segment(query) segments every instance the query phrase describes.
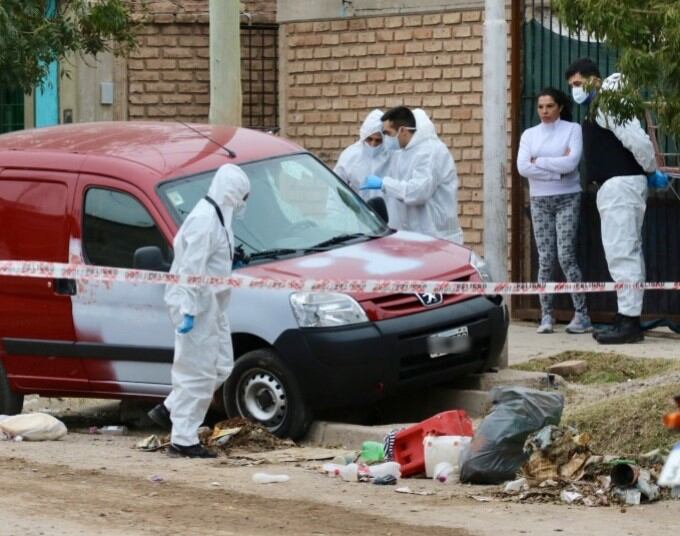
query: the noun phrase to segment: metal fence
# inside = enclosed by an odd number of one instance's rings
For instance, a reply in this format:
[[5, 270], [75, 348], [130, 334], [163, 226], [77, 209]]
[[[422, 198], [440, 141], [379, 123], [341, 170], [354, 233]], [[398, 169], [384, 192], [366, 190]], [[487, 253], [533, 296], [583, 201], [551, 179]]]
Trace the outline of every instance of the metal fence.
[[[539, 123], [536, 111], [536, 96], [541, 89], [549, 85], [569, 92], [563, 73], [571, 62], [585, 56], [595, 60], [604, 76], [616, 71], [616, 52], [586, 35], [577, 35], [568, 31], [552, 13], [549, 1], [520, 0], [522, 17], [521, 30], [521, 70], [521, 99], [515, 124], [521, 131]], [[649, 281], [680, 281], [680, 201], [670, 192], [650, 191], [643, 231], [643, 245]], [[587, 183], [582, 172], [584, 190], [578, 241], [578, 259], [585, 281], [610, 281], [601, 241], [599, 214], [596, 207], [596, 186]], [[537, 254], [531, 228], [528, 188], [525, 180], [518, 178], [516, 168], [514, 186], [519, 186], [521, 193], [514, 198], [513, 209], [517, 214], [513, 223], [519, 228], [513, 232], [514, 277], [535, 282], [537, 275]], [[646, 294], [643, 315], [648, 318], [666, 317], [680, 321], [680, 293], [653, 291]], [[616, 297], [614, 293], [588, 295], [588, 305], [594, 320], [609, 320], [616, 309]], [[538, 319], [540, 315], [538, 299], [534, 297], [520, 297], [514, 300], [514, 315], [519, 318]], [[560, 320], [568, 320], [574, 312], [569, 296], [557, 296], [555, 301], [556, 315]], [[661, 150], [666, 153], [666, 165], [677, 165], [677, 149], [672, 140], [660, 134], [659, 143]], [[577, 105], [573, 108], [575, 121], [581, 121], [583, 112]], [[555, 278], [564, 280], [561, 271], [556, 266]]]
[[241, 24], [242, 82], [243, 106], [243, 123], [246, 127], [270, 131], [278, 131], [278, 24]]

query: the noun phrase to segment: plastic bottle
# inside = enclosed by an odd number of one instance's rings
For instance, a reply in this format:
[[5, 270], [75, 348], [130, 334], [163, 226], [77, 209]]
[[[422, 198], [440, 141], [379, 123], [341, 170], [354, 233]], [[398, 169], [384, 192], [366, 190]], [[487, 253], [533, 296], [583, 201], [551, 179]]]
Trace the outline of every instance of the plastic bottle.
[[370, 474], [373, 478], [378, 478], [383, 477], [387, 475], [391, 475], [396, 478], [400, 478], [401, 476], [400, 464], [396, 462], [387, 462], [377, 465], [373, 465], [368, 467]]
[[359, 466], [355, 463], [351, 463], [346, 465], [342, 465], [327, 463], [322, 466], [323, 471], [332, 477], [339, 477], [346, 481], [358, 481], [359, 475]]
[[279, 483], [287, 482], [291, 479], [288, 475], [282, 474], [271, 474], [260, 472], [253, 474], [252, 479], [253, 482], [258, 484]]
[[361, 452], [361, 459], [366, 462], [369, 463], [381, 462], [384, 461], [384, 449], [383, 444], [378, 442], [372, 441], [366, 441], [362, 443]]
[[442, 483], [452, 483], [455, 479], [455, 470], [453, 466], [448, 462], [441, 462], [436, 465], [434, 470], [433, 479]]

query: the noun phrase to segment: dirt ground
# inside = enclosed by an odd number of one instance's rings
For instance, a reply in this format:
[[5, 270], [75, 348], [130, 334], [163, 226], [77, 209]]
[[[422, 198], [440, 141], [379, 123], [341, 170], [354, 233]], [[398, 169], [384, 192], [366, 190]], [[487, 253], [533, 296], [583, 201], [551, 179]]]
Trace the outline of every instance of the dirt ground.
[[[298, 461], [255, 464], [234, 456], [208, 460], [172, 459], [162, 452], [143, 452], [133, 448], [138, 440], [158, 430], [148, 429], [136, 430], [126, 437], [90, 434], [87, 427], [118, 423], [119, 407], [111, 401], [44, 399], [28, 396], [24, 411], [49, 411], [65, 421], [71, 432], [59, 442], [0, 442], [0, 536], [66, 536], [100, 534], [104, 536], [243, 535], [352, 535], [356, 534], [480, 536], [519, 535], [545, 536], [550, 534], [610, 536], [650, 534], [655, 536], [676, 535], [680, 501], [666, 501], [634, 507], [589, 508], [584, 506], [506, 502], [495, 496], [498, 486], [444, 485], [424, 479], [403, 479], [398, 484], [430, 495], [396, 494], [395, 487], [345, 482], [319, 473], [320, 461]], [[568, 395], [568, 404], [585, 403], [612, 396], [634, 394], [646, 387], [680, 383], [680, 377], [675, 371], [660, 376], [601, 386], [583, 386]], [[580, 347], [566, 342], [580, 341], [590, 351], [597, 349], [586, 338], [569, 339], [562, 335], [533, 340], [532, 354], [545, 356]], [[639, 357], [678, 357], [677, 340], [653, 339], [644, 352], [622, 352]], [[261, 471], [291, 476], [287, 483], [260, 485], [251, 482], [252, 474]], [[511, 333], [511, 362], [521, 361], [512, 341], [533, 330], [533, 326], [513, 326]]]
[[[678, 502], [665, 502], [636, 507], [589, 508], [541, 504], [519, 504], [503, 502], [490, 496], [496, 487], [445, 485], [422, 479], [401, 480], [400, 486], [407, 485], [413, 490], [432, 492], [429, 496], [399, 494], [392, 488], [363, 483], [348, 483], [317, 473], [318, 461], [234, 467], [234, 459], [200, 460], [173, 459], [161, 452], [142, 452], [131, 448], [147, 431], [130, 436], [112, 437], [73, 432], [58, 442], [30, 443], [0, 442], [0, 501], [1, 535], [22, 536], [44, 535], [55, 536], [100, 534], [105, 536], [132, 535], [227, 535], [370, 534], [396, 535], [419, 534], [461, 536], [488, 536], [502, 534], [626, 535], [653, 534], [657, 536], [676, 534]], [[288, 483], [261, 485], [252, 483], [252, 474], [259, 471], [289, 474]], [[479, 502], [471, 496], [489, 497], [491, 502]]]

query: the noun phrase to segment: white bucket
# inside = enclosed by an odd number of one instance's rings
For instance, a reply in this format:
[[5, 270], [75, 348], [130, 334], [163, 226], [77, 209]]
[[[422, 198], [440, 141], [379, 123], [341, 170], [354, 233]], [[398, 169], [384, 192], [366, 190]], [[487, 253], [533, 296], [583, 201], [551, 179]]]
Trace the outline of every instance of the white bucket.
[[433, 478], [435, 467], [441, 462], [449, 462], [458, 472], [458, 463], [460, 454], [463, 448], [470, 443], [472, 438], [468, 436], [425, 436], [423, 443], [426, 474], [427, 478]]

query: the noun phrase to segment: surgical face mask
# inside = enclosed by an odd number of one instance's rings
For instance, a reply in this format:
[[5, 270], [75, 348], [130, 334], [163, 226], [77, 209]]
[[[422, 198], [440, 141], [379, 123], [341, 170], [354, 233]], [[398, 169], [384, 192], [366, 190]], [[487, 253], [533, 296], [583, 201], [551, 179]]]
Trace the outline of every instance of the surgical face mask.
[[573, 99], [576, 103], [580, 105], [588, 103], [592, 98], [594, 96], [594, 92], [588, 93], [585, 90], [582, 86], [576, 86], [572, 88], [572, 95]]
[[238, 220], [243, 220], [244, 217], [246, 213], [246, 203], [242, 202], [235, 208], [234, 213], [234, 218]]
[[383, 145], [381, 144], [376, 146], [372, 146], [365, 142], [363, 143], [365, 155], [366, 154], [370, 156], [374, 157], [380, 153], [383, 149]]
[[387, 151], [396, 151], [400, 149], [399, 141], [397, 137], [398, 133], [394, 136], [390, 136], [384, 133], [383, 140], [383, 145]]

